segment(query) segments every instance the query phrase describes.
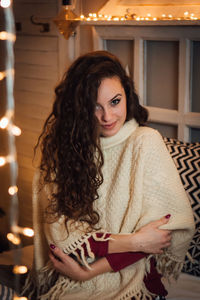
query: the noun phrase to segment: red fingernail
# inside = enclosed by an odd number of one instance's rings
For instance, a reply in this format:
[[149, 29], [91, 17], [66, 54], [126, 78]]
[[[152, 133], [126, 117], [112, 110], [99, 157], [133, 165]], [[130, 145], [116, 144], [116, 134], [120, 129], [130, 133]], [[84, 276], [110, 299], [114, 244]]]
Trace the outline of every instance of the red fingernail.
[[50, 244], [50, 248], [53, 249], [57, 248], [56, 247], [54, 244]]
[[164, 217], [167, 219], [169, 219], [171, 216], [171, 214], [169, 214]]

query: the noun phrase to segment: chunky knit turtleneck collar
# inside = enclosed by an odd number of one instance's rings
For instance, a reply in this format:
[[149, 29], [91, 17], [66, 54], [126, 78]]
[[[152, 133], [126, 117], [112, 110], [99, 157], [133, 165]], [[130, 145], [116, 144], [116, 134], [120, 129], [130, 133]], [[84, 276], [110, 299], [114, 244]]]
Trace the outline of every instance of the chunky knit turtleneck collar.
[[106, 149], [114, 146], [121, 143], [129, 137], [135, 130], [139, 125], [138, 124], [135, 119], [131, 119], [131, 120], [126, 122], [123, 126], [114, 136], [108, 137], [101, 137], [100, 140], [102, 149]]

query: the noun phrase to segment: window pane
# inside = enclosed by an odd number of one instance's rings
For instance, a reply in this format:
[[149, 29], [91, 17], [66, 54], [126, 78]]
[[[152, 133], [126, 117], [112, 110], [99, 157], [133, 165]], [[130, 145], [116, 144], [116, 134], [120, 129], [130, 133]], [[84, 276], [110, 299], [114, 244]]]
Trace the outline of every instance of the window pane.
[[191, 142], [200, 142], [200, 128], [190, 128], [190, 138]]
[[151, 122], [147, 124], [149, 125], [149, 127], [156, 129], [160, 132], [161, 135], [169, 138], [177, 138], [177, 126], [173, 125], [163, 124]]
[[179, 48], [179, 43], [176, 41], [146, 41], [146, 85], [147, 101], [147, 105], [150, 106], [165, 108], [170, 109], [177, 109], [178, 105], [178, 70]]
[[133, 58], [134, 60], [133, 45], [134, 41], [132, 40], [106, 40], [107, 50], [115, 55], [119, 58], [123, 65], [127, 70], [128, 67], [129, 73], [132, 77], [133, 75]]
[[192, 73], [192, 78], [191, 83], [192, 81], [192, 100], [191, 111], [194, 112], [200, 112], [200, 41], [194, 41], [192, 45], [192, 61], [191, 66], [192, 64], [192, 70], [191, 75]]

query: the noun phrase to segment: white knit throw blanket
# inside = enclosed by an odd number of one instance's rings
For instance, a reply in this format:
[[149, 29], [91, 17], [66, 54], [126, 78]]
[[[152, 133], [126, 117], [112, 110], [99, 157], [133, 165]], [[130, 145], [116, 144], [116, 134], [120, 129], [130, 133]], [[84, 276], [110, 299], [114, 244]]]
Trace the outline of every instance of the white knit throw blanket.
[[[171, 214], [170, 221], [161, 227], [173, 231], [171, 246], [161, 255], [155, 255], [158, 271], [168, 278], [173, 275], [176, 279], [181, 270], [186, 253], [194, 231], [194, 224], [192, 212], [189, 202], [175, 166], [159, 133], [151, 128], [139, 127], [135, 119], [125, 123], [122, 129], [114, 136], [100, 139], [105, 161], [103, 168], [104, 181], [99, 190], [99, 198], [94, 205], [100, 216], [100, 232], [123, 233], [133, 233], [143, 226], [166, 215]], [[37, 299], [47, 300], [62, 300], [66, 299], [73, 300], [87, 299], [94, 300], [110, 299], [117, 300], [136, 298], [137, 299], [152, 299], [152, 295], [146, 288], [143, 282], [144, 275], [149, 271], [149, 257], [129, 266], [118, 272], [105, 273], [85, 282], [76, 282], [53, 271], [51, 265], [48, 261], [48, 245], [52, 243], [61, 248], [67, 254], [73, 253], [85, 265], [89, 267], [87, 259], [81, 249], [84, 242], [87, 248], [90, 258], [90, 262], [94, 259], [94, 255], [91, 251], [88, 239], [91, 235], [97, 240], [96, 232], [87, 233], [86, 223], [77, 228], [78, 223], [71, 225], [69, 236], [67, 233], [64, 222], [64, 217], [60, 218], [59, 222], [48, 224], [43, 221], [43, 211], [47, 204], [47, 189], [39, 192], [38, 175], [34, 177], [33, 190], [34, 223], [35, 235], [35, 270], [27, 281], [26, 289], [33, 288], [33, 281], [38, 294]], [[81, 254], [79, 258], [75, 249], [81, 250]]]

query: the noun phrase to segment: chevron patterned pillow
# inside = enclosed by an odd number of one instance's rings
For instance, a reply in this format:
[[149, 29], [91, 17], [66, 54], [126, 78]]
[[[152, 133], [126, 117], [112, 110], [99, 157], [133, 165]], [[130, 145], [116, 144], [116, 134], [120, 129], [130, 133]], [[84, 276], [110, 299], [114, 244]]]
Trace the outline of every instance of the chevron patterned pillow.
[[14, 290], [13, 290], [10, 288], [1, 284], [0, 285], [0, 299], [11, 300], [13, 299], [14, 294]]
[[[182, 181], [184, 187], [187, 193], [193, 210], [196, 227], [196, 231], [192, 241], [188, 250], [189, 254], [185, 259], [185, 263], [183, 268], [183, 272], [191, 274], [200, 277], [200, 143], [185, 143], [175, 139], [164, 137], [164, 141], [173, 160], [176, 166]], [[192, 256], [192, 260], [187, 257]]]

